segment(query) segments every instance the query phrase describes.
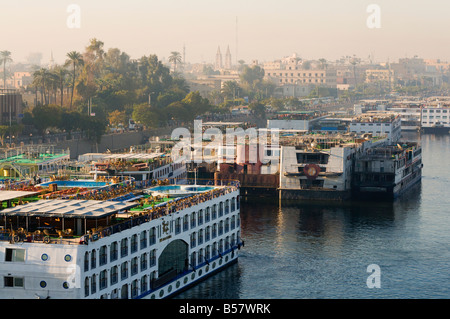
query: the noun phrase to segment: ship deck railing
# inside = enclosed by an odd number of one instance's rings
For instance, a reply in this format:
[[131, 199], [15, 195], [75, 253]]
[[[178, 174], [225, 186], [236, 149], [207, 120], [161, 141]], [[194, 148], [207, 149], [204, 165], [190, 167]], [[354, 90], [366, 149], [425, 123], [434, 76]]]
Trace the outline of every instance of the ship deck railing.
[[[154, 206], [143, 207], [126, 212], [119, 215], [124, 218], [116, 218], [114, 225], [101, 225], [88, 231], [82, 235], [65, 235], [65, 231], [60, 229], [54, 230], [62, 235], [47, 235], [35, 232], [29, 232], [25, 230], [12, 229], [0, 229], [0, 240], [9, 241], [12, 243], [19, 242], [30, 243], [63, 244], [73, 245], [87, 244], [91, 241], [96, 241], [100, 239], [123, 231], [142, 224], [171, 214], [177, 211], [185, 209], [230, 193], [237, 190], [239, 186], [230, 185], [197, 194], [162, 202]], [[239, 209], [239, 201], [236, 201], [237, 205], [231, 208]]]

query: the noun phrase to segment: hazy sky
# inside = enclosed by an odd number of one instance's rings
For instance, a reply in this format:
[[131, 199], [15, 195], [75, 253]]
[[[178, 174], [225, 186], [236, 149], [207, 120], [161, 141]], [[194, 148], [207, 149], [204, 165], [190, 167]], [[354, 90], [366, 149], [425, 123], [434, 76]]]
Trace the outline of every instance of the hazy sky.
[[[439, 58], [450, 61], [450, 0], [309, 0], [108, 0], [0, 0], [0, 50], [10, 50], [15, 62], [25, 61], [30, 52], [43, 52], [43, 63], [49, 62], [51, 50], [57, 63], [63, 63], [67, 52], [74, 50], [83, 52], [90, 39], [94, 37], [104, 42], [106, 50], [115, 46], [135, 58], [156, 53], [160, 58], [167, 57], [172, 50], [182, 52], [185, 44], [187, 62], [213, 62], [219, 45], [224, 55], [228, 44], [232, 54], [233, 64], [236, 59], [236, 17], [237, 23], [238, 58], [250, 62], [254, 59], [261, 61], [269, 61], [296, 53], [303, 58], [324, 58], [334, 60], [342, 56], [355, 54], [366, 59], [371, 53], [377, 61], [394, 61], [401, 57], [417, 55], [424, 58]], [[366, 22], [370, 14], [365, 11], [370, 4], [377, 4], [381, 10], [381, 28], [368, 28]], [[66, 10], [71, 3], [80, 7], [80, 28], [69, 28], [66, 23], [70, 15]]]

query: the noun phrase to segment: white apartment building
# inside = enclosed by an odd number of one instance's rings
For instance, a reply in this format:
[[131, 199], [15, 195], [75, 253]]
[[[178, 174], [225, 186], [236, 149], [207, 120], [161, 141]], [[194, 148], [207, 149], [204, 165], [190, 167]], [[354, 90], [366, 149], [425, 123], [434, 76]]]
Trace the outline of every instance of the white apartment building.
[[269, 80], [278, 86], [290, 85], [293, 86], [320, 86], [336, 88], [336, 70], [328, 69], [324, 68], [320, 69], [315, 68], [311, 69], [306, 66], [306, 62], [303, 62], [294, 56], [283, 60], [264, 63], [263, 67], [265, 71], [265, 79]]
[[394, 71], [389, 69], [368, 69], [364, 72], [366, 73], [366, 78], [365, 82], [367, 83], [371, 83], [384, 82], [393, 84], [394, 82]]

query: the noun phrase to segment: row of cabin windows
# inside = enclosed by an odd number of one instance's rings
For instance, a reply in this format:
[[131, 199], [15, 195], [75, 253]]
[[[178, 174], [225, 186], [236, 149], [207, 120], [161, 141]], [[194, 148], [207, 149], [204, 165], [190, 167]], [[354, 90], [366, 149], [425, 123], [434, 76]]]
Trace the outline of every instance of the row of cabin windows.
[[172, 163], [171, 166], [172, 166], [172, 170], [174, 171], [184, 166], [184, 163]]
[[[148, 275], [143, 275], [140, 280], [136, 279], [132, 281], [130, 285], [131, 291], [131, 298], [136, 298], [139, 294], [139, 290], [143, 292], [147, 291], [152, 288], [152, 282], [156, 275], [156, 271], [154, 271]], [[90, 277], [85, 277], [85, 297], [88, 297], [91, 292], [93, 294], [97, 292], [97, 277], [99, 278], [98, 281], [99, 289], [100, 291], [107, 288], [108, 283], [108, 279], [107, 274], [102, 272], [99, 276], [94, 275]], [[124, 284], [121, 288], [120, 298], [125, 299], [129, 298], [128, 284]], [[118, 299], [119, 297], [118, 289], [117, 288], [111, 291], [111, 299]]]
[[[310, 79], [307, 81], [306, 79], [302, 79], [298, 80], [295, 80], [296, 84], [297, 82], [308, 83], [324, 83], [324, 80], [322, 79], [320, 79], [320, 81], [317, 79], [316, 78], [313, 82], [312, 79]], [[285, 79], [284, 82], [287, 83], [289, 82], [294, 83], [294, 79]], [[283, 81], [283, 79], [279, 79], [279, 82], [282, 83]]]
[[208, 245], [204, 248], [198, 250], [191, 253], [189, 262], [191, 267], [195, 267], [209, 261], [212, 257], [223, 254], [225, 250], [226, 251], [236, 246], [238, 242], [237, 241], [239, 237], [239, 232], [230, 236], [228, 236], [224, 239], [220, 239], [218, 242], [214, 242], [212, 245]]
[[[124, 238], [119, 242], [116, 241], [111, 243], [108, 248], [106, 245], [101, 246], [98, 252], [98, 265], [101, 266], [108, 264], [108, 253], [109, 255], [109, 262], [112, 262], [116, 260], [120, 257], [121, 258], [128, 256], [129, 253], [132, 254], [136, 253], [139, 249], [144, 249], [156, 243], [156, 228], [152, 227], [149, 231], [142, 231], [138, 240], [138, 235], [136, 234], [132, 235], [130, 239]], [[94, 249], [89, 252], [85, 252], [84, 265], [84, 271], [88, 271], [90, 269], [95, 269], [97, 266], [97, 249]]]
[[[112, 266], [110, 269], [103, 269], [100, 273], [85, 277], [84, 286], [85, 297], [97, 293], [97, 287], [100, 292], [108, 287], [116, 284], [150, 268], [156, 266], [156, 250], [153, 250], [148, 253], [144, 253], [120, 264]], [[236, 245], [241, 232], [238, 232], [211, 244], [191, 254], [190, 265], [195, 267], [198, 264], [206, 262], [213, 257], [223, 253], [225, 251], [230, 249]], [[149, 283], [153, 281], [149, 279], [145, 274], [141, 279], [140, 291], [147, 291], [149, 288]], [[132, 282], [131, 296], [132, 298], [137, 296], [137, 290], [133, 294], [133, 284]], [[154, 280], [156, 271], [152, 271], [149, 278]]]
[[224, 234], [234, 229], [240, 225], [239, 215], [236, 216], [232, 216], [231, 218], [227, 218], [225, 221], [223, 220], [218, 223], [214, 223], [212, 226], [208, 226], [204, 229], [201, 229], [197, 232], [193, 232], [190, 236], [190, 248], [196, 247], [196, 245], [200, 245], [208, 241]]
[[[175, 234], [177, 235], [183, 231], [187, 231], [196, 227], [203, 225], [204, 221], [206, 223], [221, 217], [224, 215], [224, 211], [219, 208], [219, 212], [213, 207], [211, 212], [209, 206], [204, 213], [202, 209], [198, 212], [193, 212], [189, 215], [185, 215], [184, 217], [178, 217], [175, 221]], [[229, 213], [225, 206], [225, 216]], [[232, 215], [232, 220], [235, 221], [236, 217]]]
[[178, 218], [175, 222], [175, 234], [178, 234], [182, 231], [188, 231], [191, 227], [191, 229], [201, 225], [205, 222], [206, 223], [221, 217], [231, 212], [233, 212], [237, 209], [239, 209], [239, 202], [233, 197], [230, 204], [230, 200], [226, 200], [225, 203], [221, 202], [210, 207], [208, 207], [204, 210], [202, 209], [197, 212], [194, 212], [189, 215], [185, 215], [182, 220], [182, 225], [181, 222], [181, 218]]
[[[139, 239], [137, 234], [132, 235], [131, 238], [124, 238], [119, 242], [115, 241], [110, 244], [109, 248], [105, 245], [101, 246], [97, 254], [97, 249], [93, 249], [89, 252], [85, 252], [84, 265], [84, 271], [89, 271], [89, 269], [94, 269], [98, 266], [102, 266], [108, 264], [108, 254], [109, 256], [109, 263], [119, 259], [135, 253], [152, 245], [156, 244], [156, 227], [152, 227], [149, 231], [142, 231], [140, 234]], [[234, 229], [240, 226], [239, 214], [231, 216], [232, 217], [211, 226], [208, 226], [205, 231], [206, 241], [217, 236]], [[190, 215], [183, 216], [183, 230], [185, 231], [189, 229], [189, 217], [191, 228], [196, 226], [196, 221], [198, 221], [198, 225], [203, 224], [203, 212], [200, 210], [197, 217], [195, 212]], [[205, 222], [209, 222], [209, 215], [213, 219], [217, 218], [217, 212], [213, 206], [212, 214], [208, 214], [209, 206], [206, 210]], [[181, 231], [181, 217], [175, 220], [175, 234], [179, 234]], [[203, 233], [203, 230], [199, 230], [199, 234]], [[203, 241], [203, 234], [199, 240]], [[220, 209], [219, 210], [219, 216], [221, 216]]]
[[110, 285], [114, 285], [123, 280], [135, 275], [139, 272], [142, 272], [152, 267], [156, 266], [156, 249], [149, 252], [141, 254], [140, 257], [135, 257], [118, 265], [114, 265], [109, 269], [104, 269], [98, 274], [94, 274], [85, 278], [85, 295], [86, 297], [97, 292], [97, 284], [100, 291], [107, 288]]
[[155, 173], [153, 174], [155, 174], [154, 178], [158, 178], [162, 176], [167, 175], [169, 172], [169, 167], [166, 167], [166, 168], [155, 171]]
[[[148, 286], [151, 285], [151, 275], [146, 275], [142, 276], [140, 280], [136, 279], [131, 282], [131, 284], [124, 284], [120, 289], [118, 288], [112, 290], [109, 295], [109, 299], [126, 299], [130, 298], [130, 291], [131, 293], [131, 298], [136, 298], [139, 294], [139, 286], [142, 292], [148, 291]], [[106, 293], [102, 295], [101, 294], [100, 299], [104, 299], [108, 298], [108, 294]]]
[[[189, 231], [189, 226], [192, 228], [196, 227], [222, 216], [239, 209], [239, 197], [237, 200], [234, 196], [231, 200], [227, 200], [225, 202], [220, 202], [219, 205], [215, 204], [210, 207], [192, 213], [183, 217], [183, 224], [181, 227], [181, 218], [176, 219], [175, 224], [175, 234], [179, 234], [182, 227], [184, 231]], [[138, 240], [137, 234], [134, 234], [128, 241], [128, 238], [123, 238], [120, 242], [120, 248], [118, 242], [113, 242], [109, 248], [109, 254], [110, 262], [117, 260], [119, 257], [122, 258], [137, 252], [140, 249], [144, 249], [155, 244], [156, 242], [156, 228], [152, 227], [147, 236], [147, 231], [142, 231]], [[85, 255], [84, 270], [95, 269], [97, 266], [97, 253], [94, 248], [90, 253], [90, 257], [87, 251]], [[102, 266], [108, 263], [108, 249], [106, 244], [99, 249], [99, 258], [98, 265]], [[239, 225], [239, 216], [237, 219], [237, 223], [234, 217], [232, 217], [231, 224], [232, 229]]]
[[290, 76], [294, 76], [301, 77], [301, 76], [306, 77], [323, 77], [326, 75], [323, 73], [314, 73], [314, 75], [311, 73], [303, 73], [303, 76], [301, 73], [297, 73], [295, 76], [294, 73], [279, 73], [279, 75], [278, 74], [274, 72], [273, 74], [269, 73], [266, 75], [276, 77], [278, 76], [283, 76], [288, 77], [290, 74]]

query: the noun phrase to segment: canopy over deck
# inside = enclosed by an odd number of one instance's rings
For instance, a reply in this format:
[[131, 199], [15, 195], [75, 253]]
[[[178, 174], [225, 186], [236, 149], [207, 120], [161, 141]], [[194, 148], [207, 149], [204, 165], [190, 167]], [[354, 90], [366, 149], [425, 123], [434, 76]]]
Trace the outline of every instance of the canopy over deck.
[[25, 191], [15, 191], [4, 190], [0, 191], [0, 202], [6, 201], [14, 199], [19, 198], [36, 195], [37, 194], [39, 194], [39, 192]]
[[135, 160], [149, 160], [157, 158], [165, 154], [163, 153], [122, 153], [120, 154], [112, 154], [104, 156], [103, 159], [116, 159]]
[[31, 216], [71, 218], [86, 218], [99, 219], [130, 208], [137, 206], [139, 203], [110, 201], [86, 200], [70, 200], [57, 199], [53, 200], [43, 200], [5, 209], [0, 211], [0, 215], [13, 216]]

